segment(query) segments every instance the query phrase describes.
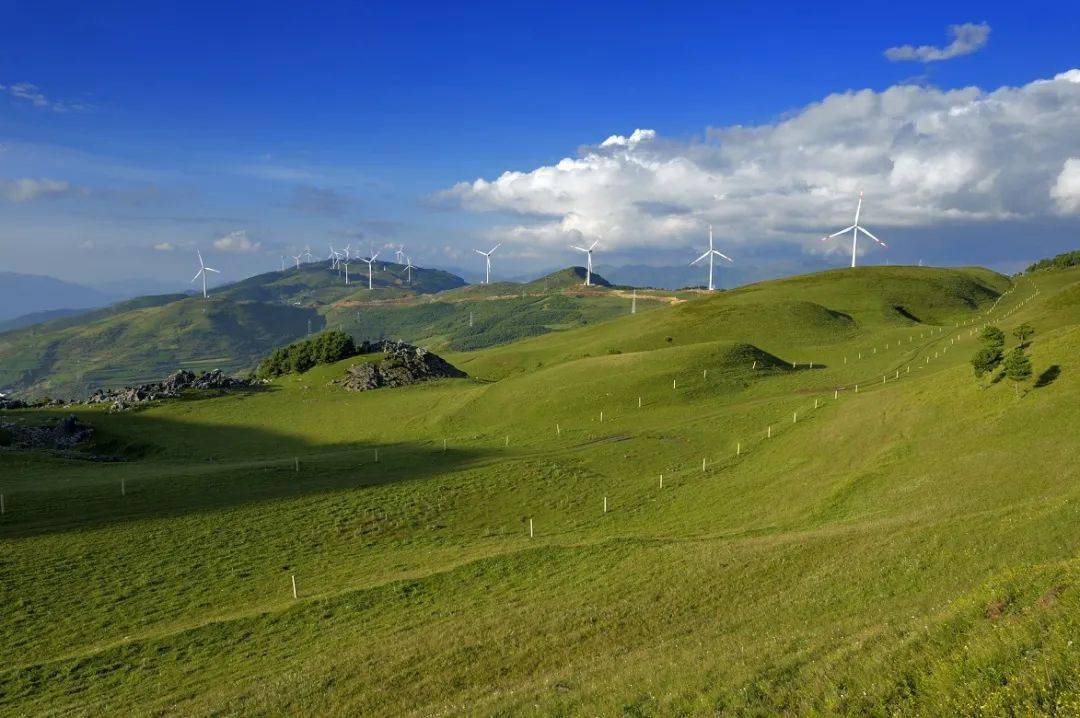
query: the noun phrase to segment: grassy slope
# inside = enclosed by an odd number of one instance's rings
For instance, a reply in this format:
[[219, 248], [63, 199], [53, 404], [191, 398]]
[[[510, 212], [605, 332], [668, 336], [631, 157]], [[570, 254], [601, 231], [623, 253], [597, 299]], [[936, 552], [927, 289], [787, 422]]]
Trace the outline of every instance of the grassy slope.
[[[249, 395], [184, 401], [121, 416], [88, 411], [106, 450], [143, 458], [109, 465], [0, 452], [0, 486], [9, 507], [1, 522], [0, 708], [10, 713], [152, 711], [184, 713], [629, 714], [716, 713], [986, 714], [1078, 710], [1077, 619], [1080, 602], [1075, 424], [1080, 418], [1080, 271], [1041, 275], [1038, 296], [1025, 278], [992, 311], [1005, 329], [1028, 320], [1039, 330], [1031, 351], [1037, 374], [1057, 365], [1058, 378], [1017, 401], [1006, 382], [981, 389], [965, 364], [975, 345], [968, 324], [1009, 283], [988, 272], [877, 268], [795, 278], [455, 358], [477, 378], [354, 395], [325, 386], [342, 367], [323, 367]], [[291, 599], [289, 576], [297, 575], [301, 600]]]
[[[606, 319], [628, 311], [629, 302], [598, 289], [588, 292], [531, 294], [525, 299], [469, 301], [458, 295], [463, 280], [439, 270], [417, 269], [409, 282], [400, 264], [378, 262], [371, 292], [354, 262], [349, 286], [323, 263], [304, 265], [301, 269], [267, 273], [213, 290], [209, 303], [182, 295], [144, 297], [22, 330], [0, 334], [0, 388], [21, 390], [32, 395], [79, 396], [95, 388], [127, 385], [158, 379], [179, 367], [201, 370], [217, 368], [232, 372], [248, 369], [275, 347], [301, 337], [328, 325], [353, 333], [358, 340], [393, 337], [428, 344], [434, 348], [473, 349]], [[641, 298], [639, 311], [659, 306], [659, 301]], [[474, 326], [469, 326], [469, 314], [475, 314]]]

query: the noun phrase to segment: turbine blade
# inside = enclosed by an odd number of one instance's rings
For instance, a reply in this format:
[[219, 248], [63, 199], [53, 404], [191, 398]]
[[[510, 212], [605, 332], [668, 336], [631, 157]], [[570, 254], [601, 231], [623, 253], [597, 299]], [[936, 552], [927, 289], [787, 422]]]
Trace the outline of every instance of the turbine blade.
[[841, 235], [855, 228], [857, 225], [852, 225], [824, 237], [822, 241]]
[[591, 244], [588, 251], [591, 251], [598, 245], [599, 241], [598, 239]]
[[716, 250], [713, 250], [713, 253], [728, 261], [733, 263], [733, 260], [731, 258]]
[[477, 249], [474, 249], [474, 252], [483, 256], [487, 256], [487, 253]]
[[859, 225], [858, 230], [862, 232], [879, 244], [884, 247], [887, 247], [886, 243], [885, 243], [879, 239], [867, 230], [860, 226]]
[[202, 270], [216, 273], [220, 273], [220, 271], [212, 268], [206, 267], [205, 266]]
[[691, 262], [690, 265], [696, 264], [698, 262], [708, 257], [710, 252], [706, 252], [700, 256], [696, 259]]
[[580, 247], [573, 245], [571, 245], [572, 248], [579, 251], [586, 252], [590, 251], [590, 250]]
[[203, 272], [203, 271], [202, 267], [200, 269], [190, 281], [193, 282], [201, 276]]
[[488, 253], [489, 255], [491, 254], [497, 249], [501, 246], [501, 242], [495, 245]]

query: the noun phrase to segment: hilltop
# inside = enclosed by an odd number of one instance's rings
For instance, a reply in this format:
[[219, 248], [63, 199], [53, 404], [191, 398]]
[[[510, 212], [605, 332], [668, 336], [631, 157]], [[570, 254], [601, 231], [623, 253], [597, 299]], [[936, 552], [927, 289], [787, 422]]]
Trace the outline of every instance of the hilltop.
[[[174, 401], [124, 415], [79, 407], [76, 418], [94, 429], [91, 450], [129, 459], [104, 465], [0, 450], [0, 488], [8, 503], [0, 531], [6, 571], [0, 597], [10, 608], [0, 647], [0, 706], [13, 713], [126, 711], [186, 713], [441, 714], [469, 708], [484, 714], [1027, 714], [1068, 705], [1080, 688], [1075, 654], [1080, 588], [1076, 543], [1080, 481], [1072, 465], [1080, 440], [1066, 429], [1080, 420], [1080, 268], [1012, 280], [987, 270], [873, 267], [805, 275], [655, 307], [652, 311], [446, 357], [470, 377], [353, 394], [339, 389], [353, 359], [278, 378], [260, 392]], [[1029, 351], [1036, 372], [1017, 398], [1008, 382], [976, 382], [967, 363], [988, 320], [1010, 333], [1022, 322], [1036, 327]], [[52, 411], [7, 412], [5, 421], [52, 421]]]
[[[475, 349], [606, 319], [630, 311], [627, 299], [602, 292], [608, 283], [594, 274], [595, 287], [576, 289], [585, 276], [582, 268], [570, 268], [509, 290], [492, 285], [466, 286], [460, 278], [439, 270], [415, 268], [408, 274], [400, 263], [375, 262], [371, 290], [367, 289], [366, 264], [352, 262], [347, 285], [343, 269], [332, 272], [325, 261], [258, 275], [211, 290], [209, 299], [183, 294], [140, 297], [99, 309], [82, 311], [0, 334], [0, 387], [30, 396], [82, 396], [94, 389], [119, 387], [155, 380], [178, 367], [198, 371], [218, 369], [233, 373], [248, 370], [274, 348], [328, 327], [348, 331], [359, 341], [401, 339], [439, 349]], [[655, 297], [642, 296], [638, 305], [641, 312], [660, 305]]]

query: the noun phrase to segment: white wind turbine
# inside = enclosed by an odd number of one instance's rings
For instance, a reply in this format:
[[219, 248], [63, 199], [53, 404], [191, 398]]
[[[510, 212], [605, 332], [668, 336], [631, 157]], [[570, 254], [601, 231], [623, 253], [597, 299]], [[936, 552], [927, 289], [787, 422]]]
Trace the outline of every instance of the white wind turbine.
[[578, 246], [570, 245], [573, 249], [587, 253], [587, 270], [586, 279], [584, 283], [587, 286], [591, 285], [592, 261], [592, 254], [595, 248], [598, 244], [600, 240], [596, 240], [586, 249]]
[[501, 247], [501, 243], [498, 243], [491, 248], [487, 253], [477, 249], [473, 251], [485, 257], [485, 284], [489, 284], [490, 282], [491, 256], [500, 245]]
[[714, 273], [714, 256], [717, 256], [733, 264], [733, 260], [720, 252], [714, 249], [712, 225], [709, 225], [709, 250], [690, 263], [691, 266], [704, 259], [708, 258], [709, 273], [708, 280], [708, 291], [714, 290], [714, 283], [713, 279]]
[[346, 258], [339, 262], [339, 266], [344, 266], [344, 272], [345, 284], [348, 285], [349, 283], [349, 259], [346, 255]]
[[361, 261], [367, 262], [368, 268], [369, 290], [373, 289], [372, 278], [372, 268], [375, 261], [378, 255], [378, 252], [374, 252], [369, 258], [361, 258]]
[[330, 269], [337, 269], [339, 257], [338, 255], [338, 251], [333, 248], [332, 244], [328, 244], [329, 250], [330, 250], [327, 259], [330, 263]]
[[403, 244], [399, 244], [397, 249], [394, 252], [395, 258], [398, 264], [402, 264], [402, 258], [405, 257], [404, 247]]
[[295, 263], [295, 267], [298, 271], [301, 263], [302, 253], [297, 255], [290, 255], [290, 257], [294, 259]]
[[200, 269], [192, 279], [191, 283], [202, 277], [202, 293], [205, 300], [207, 297], [206, 276], [206, 272], [220, 273], [218, 270], [205, 266], [201, 253], [197, 248], [197, 253]]
[[856, 256], [858, 233], [861, 231], [883, 247], [887, 247], [887, 245], [859, 224], [859, 220], [863, 195], [862, 191], [860, 191], [855, 217], [853, 225], [822, 238], [822, 242], [846, 233], [852, 231], [852, 247], [851, 266], [853, 269], [856, 265]]
[[308, 260], [306, 261], [311, 261], [315, 259], [314, 255], [312, 255], [309, 245], [305, 245], [304, 251], [301, 255], [301, 258]]
[[411, 258], [406, 256], [406, 263], [405, 267], [407, 274], [407, 281], [411, 286], [411, 269], [416, 267], [411, 263]]

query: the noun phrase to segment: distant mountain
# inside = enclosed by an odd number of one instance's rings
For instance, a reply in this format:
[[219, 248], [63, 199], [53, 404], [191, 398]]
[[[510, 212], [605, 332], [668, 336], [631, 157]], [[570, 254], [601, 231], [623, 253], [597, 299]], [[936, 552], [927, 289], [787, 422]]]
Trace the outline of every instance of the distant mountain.
[[8, 330], [0, 343], [0, 388], [66, 397], [86, 394], [92, 388], [132, 384], [156, 379], [177, 368], [219, 368], [232, 372], [249, 367], [272, 349], [324, 327], [326, 313], [366, 304], [404, 304], [422, 295], [465, 286], [464, 279], [442, 271], [415, 268], [409, 273], [401, 264], [377, 262], [372, 271], [372, 291], [367, 288], [367, 265], [351, 263], [347, 285], [344, 270], [332, 270], [325, 261], [286, 270], [266, 273], [213, 289], [206, 301], [200, 295], [172, 294], [138, 297], [95, 309], [37, 315], [45, 322]]
[[87, 309], [53, 309], [33, 312], [0, 322], [0, 333], [11, 331], [61, 318], [84, 314], [93, 310]]
[[[573, 266], [568, 268], [558, 270], [527, 283], [525, 287], [539, 289], [558, 289], [584, 285], [587, 274], [586, 267]], [[609, 287], [613, 285], [598, 273], [594, 271], [589, 279], [591, 286]]]
[[115, 294], [46, 276], [6, 272], [0, 272], [0, 322], [33, 313], [64, 309], [69, 310], [85, 309], [103, 306], [120, 298]]

